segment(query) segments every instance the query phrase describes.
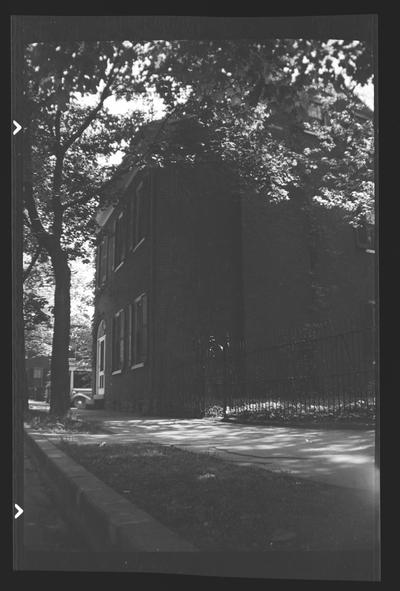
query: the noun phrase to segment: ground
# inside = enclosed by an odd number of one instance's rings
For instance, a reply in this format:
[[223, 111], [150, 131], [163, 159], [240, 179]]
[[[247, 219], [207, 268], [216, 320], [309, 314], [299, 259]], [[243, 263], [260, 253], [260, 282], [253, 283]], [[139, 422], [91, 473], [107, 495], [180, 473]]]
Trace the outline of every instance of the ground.
[[186, 420], [138, 417], [121, 413], [73, 409], [67, 421], [52, 425], [47, 418], [32, 415], [34, 424], [50, 439], [119, 493], [194, 544], [202, 550], [259, 551], [362, 550], [375, 560], [379, 542], [379, 473], [375, 464], [375, 431], [357, 429], [335, 430], [227, 424], [217, 420]]
[[334, 486], [260, 469], [254, 466], [234, 465], [211, 454], [189, 452], [173, 446], [160, 445], [148, 442], [116, 444], [109, 443], [81, 444], [63, 440], [61, 448], [112, 488], [203, 551], [266, 551], [284, 549], [301, 551], [314, 550], [374, 550], [376, 543], [376, 515], [370, 498], [361, 490]]
[[25, 550], [47, 552], [61, 551], [78, 552], [85, 551], [86, 548], [81, 539], [65, 520], [53, 499], [49, 490], [42, 480], [38, 469], [25, 450], [24, 455], [24, 495], [23, 508], [24, 512], [21, 516], [24, 520], [24, 544]]

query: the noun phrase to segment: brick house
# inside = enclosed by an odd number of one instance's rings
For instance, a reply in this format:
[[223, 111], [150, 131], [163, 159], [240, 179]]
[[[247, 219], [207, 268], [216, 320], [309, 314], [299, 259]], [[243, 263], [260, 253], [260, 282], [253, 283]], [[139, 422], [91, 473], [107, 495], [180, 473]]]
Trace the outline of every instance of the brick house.
[[[94, 329], [94, 394], [97, 399], [104, 399], [106, 408], [158, 414], [167, 407], [173, 381], [178, 375], [185, 376], [184, 389], [203, 390], [195, 370], [199, 354], [199, 343], [205, 343], [211, 335], [217, 344], [223, 342], [227, 334], [232, 342], [243, 342], [252, 350], [266, 348], [283, 330], [311, 323], [365, 322], [368, 315], [372, 319], [374, 303], [374, 249], [371, 236], [354, 230], [337, 210], [327, 210], [316, 204], [305, 208], [306, 197], [302, 193], [280, 204], [268, 204], [255, 194], [238, 192], [231, 174], [216, 161], [195, 165], [181, 164], [139, 170], [127, 157], [114, 179], [104, 189], [116, 199], [97, 212], [98, 240]], [[170, 412], [179, 414], [179, 400]]]

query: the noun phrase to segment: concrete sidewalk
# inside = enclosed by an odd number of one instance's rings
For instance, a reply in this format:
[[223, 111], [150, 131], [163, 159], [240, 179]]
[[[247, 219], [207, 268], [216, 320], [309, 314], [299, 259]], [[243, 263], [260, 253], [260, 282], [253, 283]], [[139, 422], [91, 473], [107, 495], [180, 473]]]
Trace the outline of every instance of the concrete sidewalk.
[[174, 445], [191, 451], [213, 453], [225, 460], [244, 465], [253, 465], [267, 470], [290, 473], [300, 478], [306, 478], [338, 486], [362, 489], [371, 494], [376, 501], [379, 497], [379, 472], [375, 465], [375, 430], [345, 429], [329, 429], [233, 424], [211, 419], [184, 419], [146, 418], [109, 411], [74, 410], [73, 415], [82, 419], [98, 423], [105, 427], [110, 433], [92, 435], [74, 434], [73, 439], [85, 443], [108, 441], [116, 443], [143, 441]]

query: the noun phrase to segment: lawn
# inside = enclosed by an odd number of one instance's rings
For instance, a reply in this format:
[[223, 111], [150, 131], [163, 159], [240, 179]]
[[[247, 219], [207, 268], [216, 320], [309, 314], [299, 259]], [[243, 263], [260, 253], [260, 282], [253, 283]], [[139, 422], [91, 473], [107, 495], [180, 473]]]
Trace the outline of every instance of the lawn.
[[30, 409], [24, 412], [24, 425], [35, 430], [56, 433], [54, 434], [89, 433], [93, 433], [106, 432], [105, 428], [93, 422], [85, 421], [81, 419], [74, 417], [71, 412], [63, 417], [56, 417], [50, 414], [48, 410], [36, 409]]
[[114, 489], [199, 548], [204, 551], [330, 550], [369, 550], [377, 543], [376, 536], [377, 529], [373, 507], [362, 492], [299, 479], [289, 475], [273, 473], [259, 468], [234, 465], [209, 454], [196, 454], [175, 447], [149, 443], [111, 444], [79, 444], [61, 440], [60, 445], [64, 451]]

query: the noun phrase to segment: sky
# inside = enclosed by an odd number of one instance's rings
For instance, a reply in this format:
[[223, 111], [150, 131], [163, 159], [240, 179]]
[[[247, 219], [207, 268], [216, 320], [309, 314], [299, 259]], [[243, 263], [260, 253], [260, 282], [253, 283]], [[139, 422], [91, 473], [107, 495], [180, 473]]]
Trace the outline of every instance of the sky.
[[371, 82], [363, 87], [357, 87], [355, 90], [356, 95], [372, 110], [374, 110], [374, 86]]
[[[148, 112], [150, 107], [139, 100], [125, 101], [124, 99], [116, 100], [114, 96], [110, 96], [105, 102], [105, 105], [112, 114], [123, 114], [129, 111], [139, 109]], [[372, 110], [374, 109], [374, 87], [371, 82], [363, 87], [359, 86], [355, 90], [356, 95]], [[148, 96], [152, 103], [155, 118], [160, 118], [164, 115], [163, 101], [153, 93]]]
[[131, 111], [140, 110], [150, 115], [150, 111], [153, 110], [153, 118], [157, 119], [162, 117], [164, 114], [164, 108], [163, 101], [153, 92], [149, 91], [148, 96], [148, 102], [145, 102], [141, 99], [127, 101], [124, 99], [115, 100], [117, 99], [113, 96], [108, 97], [103, 105], [113, 114], [124, 114]]

